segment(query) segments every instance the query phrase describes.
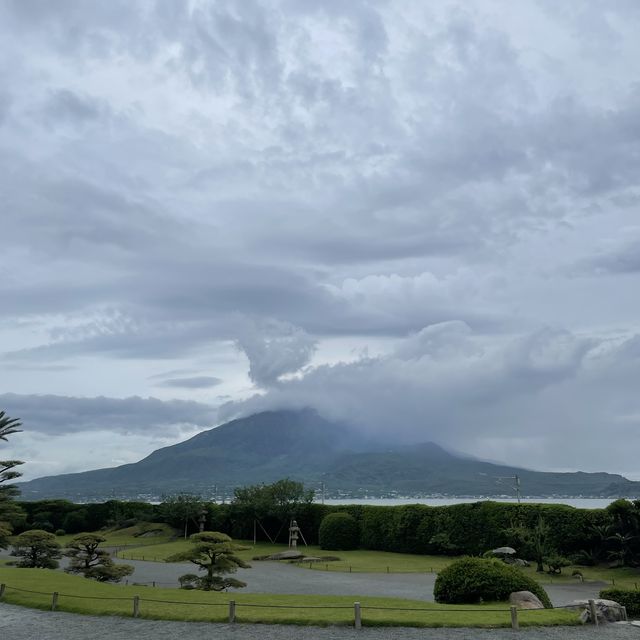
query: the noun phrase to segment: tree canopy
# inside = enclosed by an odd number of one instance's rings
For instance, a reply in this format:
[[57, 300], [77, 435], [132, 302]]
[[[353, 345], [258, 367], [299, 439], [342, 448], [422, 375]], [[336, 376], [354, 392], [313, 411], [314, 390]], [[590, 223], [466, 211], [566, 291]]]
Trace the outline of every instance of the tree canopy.
[[167, 522], [174, 526], [183, 528], [184, 532], [184, 538], [186, 539], [188, 534], [189, 524], [198, 526], [198, 519], [205, 511], [206, 505], [202, 497], [192, 494], [184, 493], [174, 495], [163, 496], [163, 500], [160, 506], [162, 514]]
[[234, 509], [248, 517], [261, 519], [268, 516], [283, 520], [288, 520], [294, 517], [301, 505], [313, 503], [314, 491], [305, 489], [302, 483], [285, 478], [268, 485], [254, 485], [235, 489], [233, 503]]

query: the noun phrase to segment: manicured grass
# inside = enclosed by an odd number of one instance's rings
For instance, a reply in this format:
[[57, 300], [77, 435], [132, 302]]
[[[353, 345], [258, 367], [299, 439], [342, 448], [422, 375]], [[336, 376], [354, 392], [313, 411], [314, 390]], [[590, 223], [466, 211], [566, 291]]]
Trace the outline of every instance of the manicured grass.
[[[176, 620], [209, 621], [228, 621], [228, 600], [236, 601], [236, 616], [238, 622], [280, 623], [306, 625], [352, 625], [354, 618], [353, 602], [360, 601], [362, 608], [362, 620], [364, 626], [473, 627], [510, 627], [510, 614], [508, 606], [504, 603], [469, 606], [448, 606], [403, 599], [344, 596], [244, 594], [241, 590], [230, 593], [218, 593], [103, 584], [55, 571], [34, 569], [0, 568], [0, 583], [7, 584], [4, 602], [46, 610], [50, 608], [53, 592], [58, 591], [58, 610], [85, 614], [131, 616], [133, 609], [133, 596], [140, 595], [140, 614], [142, 618]], [[578, 624], [577, 614], [562, 610], [519, 611], [519, 621], [522, 626]], [[414, 609], [407, 612], [399, 609]]]
[[[340, 561], [313, 563], [300, 563], [301, 567], [324, 571], [353, 572], [388, 572], [404, 572], [423, 573], [440, 571], [454, 559], [450, 557], [417, 555], [362, 550], [348, 551], [325, 551], [316, 546], [298, 547], [303, 554], [317, 557], [330, 556], [339, 557]], [[175, 540], [168, 543], [157, 545], [150, 549], [140, 548], [126, 550], [118, 554], [119, 558], [158, 561], [165, 561], [169, 556], [189, 548], [191, 542], [183, 540]], [[252, 541], [235, 541], [246, 548], [238, 553], [244, 560], [251, 561], [254, 556], [262, 556], [287, 550], [285, 545], [274, 545], [266, 543], [259, 543], [254, 547]]]
[[[111, 547], [130, 546], [147, 546], [166, 543], [175, 538], [176, 534], [175, 530], [167, 524], [161, 523], [144, 523], [123, 529], [111, 529], [95, 532], [103, 536], [107, 539], [103, 546]], [[57, 536], [57, 541], [64, 546], [73, 538], [79, 534], [66, 534], [63, 536]], [[157, 529], [161, 530], [161, 534], [145, 536], [140, 534], [149, 529]]]

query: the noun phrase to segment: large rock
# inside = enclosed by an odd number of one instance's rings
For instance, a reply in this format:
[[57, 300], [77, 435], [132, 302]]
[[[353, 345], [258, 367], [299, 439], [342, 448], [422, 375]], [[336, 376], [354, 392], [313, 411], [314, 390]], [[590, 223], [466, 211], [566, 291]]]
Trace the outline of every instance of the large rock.
[[536, 595], [529, 591], [519, 591], [517, 592], [512, 592], [509, 597], [509, 603], [513, 606], [515, 606], [519, 609], [541, 609], [545, 607]]
[[[616, 622], [624, 620], [624, 611], [621, 605], [615, 601], [603, 599], [595, 599], [596, 613], [598, 623], [611, 622]], [[591, 616], [591, 612], [588, 599], [582, 600], [573, 600], [567, 608], [574, 610], [582, 610], [580, 617], [581, 621], [588, 623], [593, 623]]]

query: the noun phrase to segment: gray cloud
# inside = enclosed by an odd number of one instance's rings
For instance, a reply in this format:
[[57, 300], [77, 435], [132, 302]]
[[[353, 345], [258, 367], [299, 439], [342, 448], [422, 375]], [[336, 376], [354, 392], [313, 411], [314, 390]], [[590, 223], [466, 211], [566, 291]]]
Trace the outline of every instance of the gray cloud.
[[515, 461], [524, 466], [634, 469], [635, 451], [640, 442], [640, 435], [624, 430], [628, 449], [602, 447], [602, 436], [622, 429], [621, 424], [636, 424], [640, 404], [632, 393], [640, 368], [639, 336], [610, 342], [549, 328], [500, 342], [472, 332], [462, 323], [448, 323], [429, 327], [401, 342], [395, 351], [385, 356], [360, 358], [351, 363], [317, 367], [298, 379], [288, 380], [266, 394], [223, 406], [220, 415], [224, 418], [276, 407], [314, 407], [325, 415], [357, 424], [363, 431], [398, 442], [435, 441], [469, 452], [481, 453], [494, 459]]
[[213, 376], [193, 376], [195, 377], [171, 378], [158, 383], [158, 386], [172, 388], [195, 389], [202, 389], [211, 388], [220, 385], [222, 381], [221, 379]]
[[299, 328], [287, 323], [272, 320], [259, 325], [247, 323], [237, 341], [239, 347], [246, 355], [250, 362], [249, 376], [258, 386], [269, 387], [278, 383], [283, 375], [296, 373], [309, 362], [316, 348], [316, 341]]
[[590, 272], [597, 275], [606, 274], [629, 274], [640, 273], [640, 241], [628, 243], [617, 249], [582, 262], [578, 266], [578, 270], [584, 272]]
[[196, 402], [179, 400], [163, 401], [156, 398], [131, 397], [122, 399], [102, 397], [92, 398], [46, 395], [27, 395], [8, 393], [0, 395], [0, 403], [9, 415], [19, 416], [28, 431], [57, 436], [86, 432], [105, 431], [121, 435], [144, 434], [159, 437], [171, 435], [177, 439], [184, 430], [211, 427], [216, 421], [216, 412], [211, 406]]
[[[389, 403], [371, 403], [388, 424], [429, 419], [451, 434], [462, 433], [482, 399], [482, 429], [496, 433], [517, 422], [518, 412], [553, 422], [549, 406], [573, 425], [559, 399], [562, 389], [576, 406], [591, 406], [588, 396], [625, 405], [621, 415], [635, 416], [630, 388], [590, 387], [606, 358], [624, 358], [603, 346], [637, 334], [640, 305], [629, 293], [637, 284], [637, 222], [640, 127], [639, 14], [634, 3], [574, 2], [561, 7], [545, 0], [509, 4], [488, 2], [262, 2], [114, 1], [97, 5], [76, 0], [53, 3], [17, 0], [0, 3], [0, 148], [2, 208], [0, 387], [30, 396], [38, 390], [73, 397], [73, 377], [126, 359], [133, 394], [146, 395], [149, 376], [169, 368], [191, 371], [161, 378], [153, 393], [205, 389], [185, 382], [212, 370], [221, 377], [220, 397], [244, 398], [260, 386], [267, 403], [316, 401], [311, 382], [334, 396], [349, 418], [372, 389]], [[458, 379], [439, 399], [411, 377], [431, 376], [428, 361]], [[249, 374], [221, 371], [199, 360], [237, 344], [237, 361]], [[584, 421], [596, 430], [607, 422], [596, 406]], [[353, 363], [352, 350], [367, 345], [376, 356]]]

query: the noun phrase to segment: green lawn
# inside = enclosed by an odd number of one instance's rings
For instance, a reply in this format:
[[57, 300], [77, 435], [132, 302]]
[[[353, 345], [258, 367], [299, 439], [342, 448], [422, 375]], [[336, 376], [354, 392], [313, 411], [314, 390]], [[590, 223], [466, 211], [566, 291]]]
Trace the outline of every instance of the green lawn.
[[[103, 584], [51, 570], [6, 568], [0, 566], [0, 583], [6, 584], [4, 602], [47, 610], [51, 604], [51, 593], [59, 591], [58, 610], [76, 613], [128, 616], [132, 615], [134, 595], [140, 596], [140, 614], [142, 618], [202, 621], [226, 621], [228, 617], [228, 602], [235, 599], [237, 622], [279, 623], [309, 625], [353, 625], [353, 601], [361, 601], [363, 626], [469, 627], [510, 627], [510, 612], [506, 603], [458, 606], [436, 605], [420, 601], [370, 597], [342, 596], [243, 594], [241, 590], [230, 593], [217, 593]], [[522, 626], [578, 624], [577, 615], [563, 610], [519, 611], [519, 621]]]
[[[175, 538], [176, 534], [175, 530], [171, 527], [163, 523], [144, 523], [123, 529], [111, 529], [94, 532], [103, 536], [108, 540], [102, 545], [111, 547], [116, 546], [147, 546], [166, 543]], [[56, 538], [59, 543], [64, 546], [77, 534], [66, 534]], [[161, 534], [147, 535], [139, 535], [149, 529], [160, 530]]]
[[[449, 557], [417, 555], [362, 550], [337, 552], [321, 550], [317, 545], [299, 548], [304, 554], [317, 557], [330, 556], [339, 557], [340, 561], [313, 563], [301, 563], [300, 566], [322, 571], [357, 572], [386, 572], [388, 567], [389, 572], [438, 572], [454, 559]], [[128, 549], [118, 554], [119, 558], [158, 561], [164, 561], [171, 555], [189, 548], [191, 542], [183, 540], [175, 540], [167, 543], [155, 545], [151, 548], [141, 548]], [[247, 548], [237, 554], [247, 561], [251, 561], [254, 556], [261, 556], [286, 550], [287, 546], [259, 543], [254, 547], [252, 541], [236, 541]]]

